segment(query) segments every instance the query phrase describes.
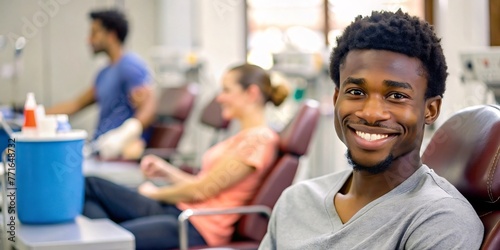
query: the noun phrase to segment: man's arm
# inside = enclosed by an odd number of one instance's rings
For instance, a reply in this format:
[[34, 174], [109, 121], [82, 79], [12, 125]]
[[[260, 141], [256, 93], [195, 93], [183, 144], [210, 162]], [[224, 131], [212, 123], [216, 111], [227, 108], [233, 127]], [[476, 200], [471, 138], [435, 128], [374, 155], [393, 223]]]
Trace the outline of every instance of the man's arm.
[[276, 219], [277, 215], [276, 213], [280, 212], [279, 203], [279, 198], [273, 209], [271, 217], [269, 220], [268, 227], [267, 231], [259, 246], [258, 250], [272, 250], [277, 249], [276, 244]]
[[94, 103], [95, 103], [94, 87], [92, 86], [75, 99], [61, 103], [47, 109], [46, 112], [48, 114], [66, 114], [71, 115]]
[[100, 156], [104, 159], [110, 159], [119, 157], [120, 155], [127, 159], [134, 159], [140, 157], [145, 146], [145, 143], [140, 138], [141, 133], [154, 121], [156, 113], [157, 101], [151, 85], [145, 84], [132, 88], [129, 92], [129, 99], [135, 110], [133, 117], [129, 118], [120, 126], [100, 136], [97, 143], [100, 151]]
[[154, 121], [157, 107], [157, 100], [154, 94], [153, 87], [149, 85], [143, 85], [133, 89], [130, 95], [130, 99], [132, 103], [136, 109], [134, 116], [134, 118], [138, 119], [141, 123], [143, 128], [146, 128]]

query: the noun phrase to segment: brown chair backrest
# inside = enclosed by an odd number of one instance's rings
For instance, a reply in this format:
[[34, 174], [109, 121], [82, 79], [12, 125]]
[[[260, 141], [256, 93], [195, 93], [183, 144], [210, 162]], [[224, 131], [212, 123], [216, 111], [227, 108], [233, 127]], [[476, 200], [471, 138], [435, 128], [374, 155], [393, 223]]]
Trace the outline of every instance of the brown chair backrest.
[[152, 126], [152, 134], [147, 146], [148, 148], [152, 148], [175, 149], [177, 146], [184, 132], [185, 122], [189, 116], [193, 108], [197, 92], [197, 87], [193, 84], [187, 84], [183, 86], [171, 88], [165, 88], [162, 90], [157, 113], [157, 121]]
[[226, 129], [229, 125], [230, 121], [223, 118], [222, 115], [222, 109], [220, 104], [216, 101], [216, 97], [215, 97], [203, 108], [202, 113], [200, 120], [201, 123], [214, 128], [217, 130], [222, 129]]
[[[299, 158], [306, 153], [320, 117], [319, 106], [318, 102], [313, 100], [307, 100], [303, 102], [296, 115], [284, 129], [280, 134], [280, 148], [279, 157], [250, 203], [252, 205], [264, 205], [273, 208], [283, 190], [292, 184], [299, 162]], [[238, 238], [248, 239], [256, 241], [261, 241], [267, 230], [267, 221], [269, 220], [261, 215], [253, 214], [242, 216], [238, 223], [236, 234]]]
[[158, 107], [157, 114], [160, 118], [167, 117], [175, 119], [179, 121], [184, 121], [188, 118], [190, 113], [191, 113], [198, 90], [197, 86], [193, 82], [179, 87], [171, 87], [162, 89]]
[[230, 121], [223, 118], [222, 113], [222, 108], [220, 104], [216, 101], [217, 95], [203, 108], [202, 113], [200, 120], [201, 123], [208, 126], [213, 128], [215, 130], [212, 138], [210, 142], [210, 146], [212, 146], [219, 142], [220, 134], [228, 128]]
[[422, 161], [437, 173], [452, 183], [471, 203], [480, 217], [485, 227], [485, 237], [483, 241], [482, 249], [500, 249], [500, 107], [495, 105], [481, 105], [463, 109], [452, 116], [435, 132], [422, 157]]

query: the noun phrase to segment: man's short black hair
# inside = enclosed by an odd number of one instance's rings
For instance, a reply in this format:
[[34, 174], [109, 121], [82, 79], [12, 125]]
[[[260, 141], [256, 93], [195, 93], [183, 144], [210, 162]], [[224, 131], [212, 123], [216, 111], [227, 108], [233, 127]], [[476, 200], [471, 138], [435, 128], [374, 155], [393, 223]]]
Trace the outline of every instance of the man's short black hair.
[[359, 49], [368, 49], [385, 50], [408, 55], [406, 56], [417, 58], [422, 62], [428, 82], [425, 98], [440, 96], [442, 97], [445, 90], [445, 82], [448, 74], [445, 58], [440, 43], [440, 39], [436, 37], [433, 27], [426, 22], [421, 20], [417, 17], [411, 16], [399, 10], [397, 12], [377, 11], [372, 12], [371, 16], [363, 17], [359, 16], [346, 28], [341, 36], [337, 38], [337, 45], [333, 50], [330, 57], [330, 76], [338, 88], [340, 87], [340, 66], [344, 61], [349, 51]]
[[90, 18], [93, 20], [99, 20], [104, 28], [108, 31], [113, 31], [116, 33], [117, 37], [122, 44], [124, 42], [128, 32], [128, 22], [125, 15], [121, 11], [114, 9], [110, 9], [108, 10], [102, 10], [94, 11], [90, 13]]

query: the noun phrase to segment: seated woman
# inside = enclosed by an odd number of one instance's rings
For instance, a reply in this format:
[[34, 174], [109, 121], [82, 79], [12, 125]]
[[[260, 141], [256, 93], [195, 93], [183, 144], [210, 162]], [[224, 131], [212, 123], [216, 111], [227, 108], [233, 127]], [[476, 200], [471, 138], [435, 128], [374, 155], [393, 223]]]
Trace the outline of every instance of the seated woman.
[[[244, 64], [231, 69], [222, 77], [223, 90], [216, 99], [222, 106], [223, 118], [239, 120], [241, 130], [235, 135], [213, 146], [204, 154], [200, 173], [195, 176], [182, 171], [154, 155], [145, 156], [141, 161], [141, 168], [146, 177], [151, 178], [163, 177], [174, 184], [163, 187], [158, 187], [149, 182], [142, 184], [136, 192], [108, 181], [94, 177], [86, 178], [84, 215], [91, 218], [109, 218], [134, 234], [137, 249], [164, 249], [179, 247], [178, 216], [183, 210], [194, 208], [233, 207], [247, 204], [253, 196], [276, 157], [279, 139], [277, 134], [266, 125], [264, 112], [266, 103], [270, 101], [276, 106], [281, 104], [289, 93], [284, 85], [272, 86], [268, 72], [255, 65]], [[240, 215], [226, 215], [202, 216], [193, 217], [190, 221], [188, 238], [191, 245], [220, 245], [230, 241], [234, 228], [234, 224]]]

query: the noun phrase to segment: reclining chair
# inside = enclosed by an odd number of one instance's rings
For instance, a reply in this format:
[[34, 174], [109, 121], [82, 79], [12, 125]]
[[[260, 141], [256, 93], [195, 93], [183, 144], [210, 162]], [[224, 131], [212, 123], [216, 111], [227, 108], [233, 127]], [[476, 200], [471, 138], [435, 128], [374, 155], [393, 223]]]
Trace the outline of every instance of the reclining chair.
[[[245, 214], [237, 222], [233, 240], [230, 244], [223, 246], [217, 248], [240, 249], [257, 249], [261, 241], [267, 230], [268, 217], [270, 216], [271, 210], [284, 189], [291, 185], [295, 176], [299, 163], [299, 158], [306, 153], [314, 131], [319, 120], [320, 115], [318, 101], [306, 100], [301, 106], [298, 112], [294, 118], [280, 134], [279, 154], [277, 159], [250, 203], [246, 206], [233, 208], [185, 210], [179, 217], [180, 234], [180, 246], [181, 250], [188, 249], [187, 232], [187, 220], [192, 216], [200, 216], [218, 214], [228, 214], [232, 213]], [[206, 249], [206, 246], [201, 246], [194, 249]]]
[[188, 84], [180, 87], [170, 88], [163, 89], [161, 95], [157, 112], [157, 119], [152, 126], [152, 131], [151, 138], [147, 144], [144, 154], [155, 154], [166, 159], [175, 151], [184, 132], [186, 124], [186, 121], [192, 111], [197, 93], [197, 86], [193, 84]]
[[205, 125], [214, 128], [215, 131], [214, 136], [210, 144], [212, 146], [218, 142], [219, 135], [222, 131], [227, 129], [230, 123], [230, 121], [223, 118], [222, 115], [222, 109], [219, 103], [217, 102], [215, 97], [206, 105], [202, 111], [200, 122]]
[[[220, 104], [216, 100], [215, 96], [201, 111], [200, 123], [213, 129], [214, 129], [214, 133], [212, 138], [210, 142], [210, 146], [215, 145], [219, 140], [221, 133], [227, 129], [230, 123], [230, 121], [223, 118], [222, 115], [222, 108]], [[178, 167], [182, 170], [191, 174], [197, 174], [200, 169], [189, 165], [182, 165]]]
[[435, 132], [422, 157], [422, 161], [440, 175], [450, 182], [466, 197], [473, 206], [481, 219], [485, 228], [485, 234], [481, 249], [486, 250], [500, 249], [500, 107], [493, 105], [482, 105], [463, 109], [450, 118]]

